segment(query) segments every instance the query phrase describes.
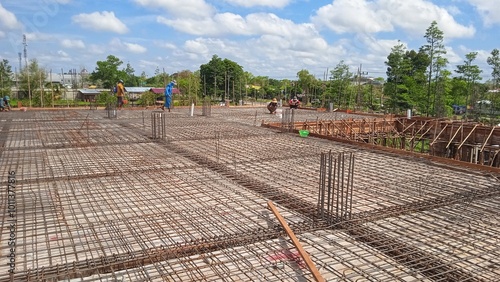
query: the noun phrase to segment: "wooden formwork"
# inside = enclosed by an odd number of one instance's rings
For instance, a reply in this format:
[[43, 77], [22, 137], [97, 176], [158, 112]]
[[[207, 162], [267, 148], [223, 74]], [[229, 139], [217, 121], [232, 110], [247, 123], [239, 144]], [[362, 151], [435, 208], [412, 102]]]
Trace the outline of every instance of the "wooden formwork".
[[[293, 130], [307, 130], [313, 135], [330, 137], [373, 145], [377, 145], [414, 152], [425, 153], [433, 156], [447, 158], [496, 168], [500, 167], [500, 128], [474, 123], [438, 119], [420, 118], [406, 118], [390, 116], [378, 118], [372, 117], [354, 119], [303, 121], [293, 123]], [[282, 124], [270, 123], [264, 126], [278, 127]]]

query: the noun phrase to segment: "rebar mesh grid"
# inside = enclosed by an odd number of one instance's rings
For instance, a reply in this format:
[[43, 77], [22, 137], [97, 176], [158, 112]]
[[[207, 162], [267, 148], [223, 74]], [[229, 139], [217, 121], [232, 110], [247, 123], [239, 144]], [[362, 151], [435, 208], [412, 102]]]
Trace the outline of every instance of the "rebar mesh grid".
[[[75, 111], [8, 112], [0, 133], [0, 183], [6, 188], [8, 171], [16, 171], [16, 197], [16, 276], [8, 277], [8, 239], [12, 232], [8, 225], [7, 192], [0, 193], [2, 220], [0, 248], [0, 281], [96, 281], [100, 280], [137, 281], [313, 281], [277, 222], [265, 207], [266, 200], [274, 200], [327, 281], [492, 281], [499, 275], [499, 182], [495, 176], [460, 172], [422, 160], [374, 152], [349, 145], [284, 133], [254, 126], [256, 120], [277, 118], [261, 109], [213, 108], [211, 118], [203, 116], [188, 117], [186, 109], [177, 108], [167, 115], [166, 141], [150, 139], [151, 125], [148, 111], [121, 111], [117, 119], [107, 119], [103, 111]], [[347, 223], [328, 225], [315, 219], [321, 152], [353, 153], [355, 158], [352, 204], [353, 220]], [[303, 120], [322, 114], [298, 109], [296, 119]], [[325, 113], [336, 118], [344, 117], [339, 113]]]

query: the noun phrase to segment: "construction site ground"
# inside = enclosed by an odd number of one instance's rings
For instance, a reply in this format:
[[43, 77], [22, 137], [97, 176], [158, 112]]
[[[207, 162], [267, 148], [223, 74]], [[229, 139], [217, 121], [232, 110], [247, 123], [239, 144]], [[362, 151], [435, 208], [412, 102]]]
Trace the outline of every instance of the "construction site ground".
[[[106, 110], [68, 109], [0, 112], [0, 208], [1, 228], [0, 251], [0, 282], [7, 281], [316, 281], [267, 204], [271, 200], [292, 229], [325, 281], [500, 281], [500, 175], [436, 164], [427, 159], [379, 151], [312, 137], [303, 138], [296, 133], [260, 127], [262, 122], [280, 122], [280, 115], [272, 115], [263, 107], [212, 107], [209, 115], [202, 115], [201, 109], [177, 108], [165, 113], [165, 138], [153, 139], [152, 116], [159, 110], [139, 109], [118, 111], [116, 118], [110, 118]], [[324, 221], [317, 216], [321, 155], [326, 152], [334, 154], [352, 153], [355, 160], [353, 168], [352, 217], [344, 221]], [[354, 114], [300, 110], [295, 111], [295, 121], [330, 120], [357, 118]]]

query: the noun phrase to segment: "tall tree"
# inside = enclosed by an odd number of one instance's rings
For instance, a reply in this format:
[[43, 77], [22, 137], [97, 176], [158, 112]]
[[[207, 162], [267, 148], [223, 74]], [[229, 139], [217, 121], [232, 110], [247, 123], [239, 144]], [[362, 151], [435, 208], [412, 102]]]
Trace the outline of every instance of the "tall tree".
[[405, 52], [405, 60], [407, 67], [404, 74], [403, 81], [410, 106], [420, 112], [424, 109], [426, 109], [427, 102], [426, 101], [426, 93], [425, 88], [427, 79], [426, 78], [426, 71], [429, 64], [429, 59], [426, 53], [422, 51], [417, 52], [413, 50]]
[[474, 65], [473, 62], [477, 57], [478, 53], [476, 52], [471, 52], [465, 55], [466, 59], [463, 65], [457, 65], [457, 69], [454, 71], [460, 75], [460, 79], [464, 80], [466, 83], [466, 106], [474, 103], [474, 99], [473, 90], [475, 89], [475, 85], [477, 81], [482, 79], [481, 74], [482, 70], [480, 69], [478, 65]]
[[448, 99], [448, 95], [450, 94], [449, 89], [449, 85], [450, 81], [449, 77], [452, 73], [446, 69], [448, 62], [446, 58], [442, 57], [438, 57], [434, 74], [434, 87], [433, 94], [434, 92], [433, 107], [433, 114], [438, 117], [444, 117], [446, 114], [446, 102]]
[[[438, 27], [436, 21], [433, 21], [430, 26], [426, 31], [424, 38], [426, 38], [427, 44], [421, 47], [421, 50], [425, 52], [429, 56], [430, 63], [428, 67], [427, 86], [427, 106], [426, 113], [428, 117], [431, 112], [431, 102], [436, 100], [436, 93], [434, 90], [434, 99], [431, 100], [431, 84], [434, 78], [435, 82], [439, 76], [439, 70], [443, 69], [442, 63], [446, 62], [442, 60], [442, 56], [447, 53], [446, 52], [443, 42], [444, 38], [444, 34]], [[432, 108], [434, 111], [434, 104]]]
[[408, 66], [407, 61], [405, 57], [406, 47], [400, 42], [391, 49], [391, 53], [389, 54], [385, 63], [387, 65], [387, 69], [386, 73], [387, 77], [387, 82], [384, 87], [384, 91], [388, 96], [387, 105], [393, 113], [407, 108], [409, 104], [408, 98], [403, 95], [407, 92], [399, 90], [404, 88], [403, 79], [405, 74], [410, 67]]
[[308, 70], [302, 69], [297, 74], [298, 79], [299, 77], [298, 83], [304, 92], [303, 94], [305, 95], [302, 102], [304, 105], [308, 103], [309, 102], [310, 90], [314, 83], [316, 79], [312, 74], [310, 74]]
[[353, 73], [349, 71], [349, 66], [345, 64], [343, 60], [336, 65], [334, 69], [330, 71], [330, 87], [329, 92], [330, 100], [335, 103], [335, 106], [340, 107], [346, 107], [349, 103], [349, 94], [348, 89], [351, 80], [353, 76]]
[[20, 74], [19, 80], [20, 82], [20, 88], [23, 93], [22, 97], [29, 99], [30, 106], [42, 106], [50, 104], [51, 99], [50, 95], [44, 95], [43, 88], [47, 77], [47, 73], [44, 69], [40, 67], [36, 59], [32, 59], [28, 65], [28, 67], [23, 69], [23, 70]]
[[492, 74], [491, 72], [493, 83], [495, 88], [498, 88], [500, 85], [500, 51], [496, 48], [492, 50], [491, 55], [491, 56], [487, 58], [487, 62], [492, 68]]
[[217, 55], [213, 55], [211, 61], [200, 66], [200, 77], [201, 85], [203, 85], [204, 93], [216, 99], [227, 100], [226, 94], [230, 99], [233, 95], [233, 89], [244, 80], [244, 73], [243, 68], [236, 63], [228, 59], [220, 59]]
[[225, 78], [224, 79], [225, 84], [224, 99], [232, 100], [235, 105], [238, 98], [237, 88], [236, 86], [240, 84], [244, 77], [244, 73], [243, 69], [240, 65], [233, 61], [228, 59], [223, 60]]
[[97, 65], [96, 69], [92, 72], [90, 76], [90, 80], [95, 83], [100, 82], [103, 88], [112, 89], [113, 87], [119, 79], [125, 79], [127, 75], [125, 71], [118, 69], [124, 63], [120, 59], [112, 55], [108, 55], [106, 61], [97, 61]]
[[213, 55], [212, 59], [206, 64], [200, 65], [200, 72], [202, 83], [204, 86], [205, 91], [205, 95], [212, 97], [212, 99], [219, 99], [220, 91], [221, 87], [223, 90], [224, 83], [224, 79], [225, 73], [224, 64], [221, 58], [220, 59], [217, 55]]
[[4, 59], [0, 62], [0, 97], [4, 97], [6, 95], [11, 95], [11, 88], [13, 80], [12, 78], [13, 72], [12, 73], [12, 68], [9, 64], [8, 60]]
[[123, 71], [126, 75], [126, 77], [122, 79], [125, 81], [126, 86], [141, 86], [141, 81], [140, 77], [137, 76], [136, 77], [134, 68], [132, 67], [130, 63], [127, 63], [126, 67]]

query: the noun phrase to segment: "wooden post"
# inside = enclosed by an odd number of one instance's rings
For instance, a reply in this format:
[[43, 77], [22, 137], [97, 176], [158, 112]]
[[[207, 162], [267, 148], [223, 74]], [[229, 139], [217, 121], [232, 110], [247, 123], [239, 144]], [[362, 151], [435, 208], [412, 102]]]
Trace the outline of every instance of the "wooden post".
[[297, 249], [302, 258], [305, 262], [308, 268], [311, 272], [316, 281], [321, 282], [326, 281], [322, 277], [307, 253], [303, 248], [298, 240], [295, 236], [292, 230], [291, 230], [286, 222], [274, 205], [271, 201], [268, 201], [268, 206], [276, 217], [290, 238]]

